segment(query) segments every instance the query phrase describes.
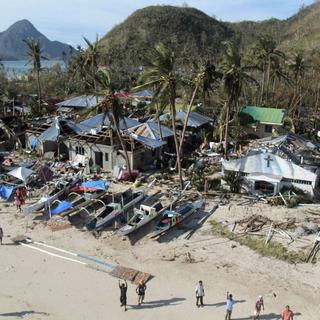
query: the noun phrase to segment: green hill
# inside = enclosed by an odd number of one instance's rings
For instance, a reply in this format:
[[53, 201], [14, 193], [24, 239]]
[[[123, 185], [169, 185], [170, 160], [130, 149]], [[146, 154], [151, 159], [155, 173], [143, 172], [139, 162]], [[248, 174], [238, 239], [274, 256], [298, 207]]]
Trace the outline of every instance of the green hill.
[[277, 41], [282, 49], [290, 51], [300, 49], [302, 49], [308, 52], [320, 49], [320, 3], [318, 0], [317, 2], [309, 6], [301, 8], [298, 13], [285, 20], [271, 19], [259, 22], [247, 21], [236, 23], [229, 23], [228, 26], [234, 30], [234, 31], [241, 40], [242, 47], [249, 46], [259, 35], [266, 34], [272, 35]]
[[105, 37], [100, 40], [100, 45], [104, 52], [108, 54], [112, 58], [106, 63], [115, 63], [130, 66], [137, 66], [141, 65], [141, 58], [145, 50], [160, 42], [162, 42], [176, 53], [176, 57], [180, 61], [194, 57], [200, 58], [207, 55], [210, 52], [211, 57], [215, 53], [219, 52], [221, 48], [221, 42], [232, 37], [235, 33], [227, 25], [212, 18], [197, 9], [186, 7], [162, 6], [150, 6], [135, 12], [122, 23], [111, 30]]

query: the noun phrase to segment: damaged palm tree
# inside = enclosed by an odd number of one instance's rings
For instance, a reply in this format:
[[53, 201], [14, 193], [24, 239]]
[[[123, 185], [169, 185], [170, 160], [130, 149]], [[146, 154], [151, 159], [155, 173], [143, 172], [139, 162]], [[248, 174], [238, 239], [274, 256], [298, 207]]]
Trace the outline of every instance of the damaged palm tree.
[[142, 74], [140, 80], [143, 84], [133, 89], [138, 90], [157, 87], [157, 90], [154, 95], [155, 99], [162, 96], [167, 96], [169, 101], [171, 118], [172, 120], [172, 129], [174, 138], [177, 160], [177, 165], [179, 178], [181, 189], [183, 189], [183, 182], [181, 162], [180, 160], [179, 143], [176, 128], [176, 104], [177, 76], [175, 72], [175, 66], [174, 62], [175, 60], [173, 54], [166, 49], [163, 44], [159, 44], [149, 52], [146, 58], [146, 65], [147, 69], [145, 73]]
[[118, 97], [115, 96], [115, 89], [112, 82], [110, 72], [106, 69], [100, 68], [97, 73], [95, 78], [97, 82], [100, 86], [102, 91], [100, 92], [104, 97], [103, 101], [98, 105], [103, 108], [104, 114], [104, 118], [102, 123], [104, 123], [104, 119], [110, 115], [111, 115], [111, 122], [120, 142], [122, 149], [124, 153], [126, 164], [129, 176], [131, 179], [132, 175], [131, 165], [126, 146], [120, 130], [120, 125], [119, 123], [122, 116], [122, 107]]

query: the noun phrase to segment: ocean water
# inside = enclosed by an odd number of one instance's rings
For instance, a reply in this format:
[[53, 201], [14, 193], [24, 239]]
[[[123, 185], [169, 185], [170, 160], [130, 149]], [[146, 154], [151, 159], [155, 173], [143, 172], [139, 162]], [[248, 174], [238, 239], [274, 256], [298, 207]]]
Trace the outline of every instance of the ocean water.
[[[0, 61], [0, 62], [3, 66], [9, 78], [11, 78], [15, 76], [19, 76], [29, 73], [32, 68], [32, 64], [27, 60], [20, 60], [16, 61]], [[65, 65], [64, 61], [60, 60], [42, 60], [41, 63], [42, 68], [50, 68], [57, 64], [59, 64], [64, 69]]]

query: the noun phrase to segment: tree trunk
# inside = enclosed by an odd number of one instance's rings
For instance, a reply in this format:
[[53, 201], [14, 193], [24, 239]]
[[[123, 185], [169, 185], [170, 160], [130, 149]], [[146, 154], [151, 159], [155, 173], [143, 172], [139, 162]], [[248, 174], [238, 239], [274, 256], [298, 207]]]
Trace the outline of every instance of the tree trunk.
[[120, 131], [119, 126], [113, 113], [111, 113], [112, 115], [113, 120], [115, 128], [117, 134], [122, 148], [124, 153], [127, 167], [128, 171], [128, 173], [131, 179], [132, 174], [131, 165], [127, 150], [125, 143], [123, 139]]
[[227, 104], [226, 116], [225, 131], [225, 148], [224, 155], [225, 159], [228, 159], [228, 145], [229, 123], [229, 115], [231, 103], [231, 102], [230, 98]]
[[265, 68], [263, 65], [263, 70], [262, 81], [261, 85], [260, 100], [260, 104], [264, 103], [263, 102], [264, 93], [265, 83]]
[[38, 68], [36, 71], [37, 86], [38, 94], [38, 111], [40, 115], [41, 113], [41, 91], [40, 76], [40, 72]]
[[197, 92], [199, 88], [199, 84], [198, 82], [193, 92], [189, 105], [187, 112], [186, 117], [184, 124], [182, 133], [179, 148], [179, 153], [181, 156], [181, 153], [184, 142], [185, 135], [188, 123], [189, 118], [191, 113], [192, 108]]
[[268, 103], [269, 94], [270, 78], [271, 67], [271, 63], [270, 56], [268, 60], [267, 76], [266, 91], [266, 93], [265, 102]]
[[174, 95], [171, 91], [170, 103], [171, 101], [171, 110], [172, 126], [174, 137], [175, 146], [176, 152], [177, 162], [176, 160], [178, 172], [181, 190], [183, 190], [183, 183], [182, 172], [181, 163], [180, 159], [179, 146], [176, 129], [176, 117], [175, 98], [175, 93]]

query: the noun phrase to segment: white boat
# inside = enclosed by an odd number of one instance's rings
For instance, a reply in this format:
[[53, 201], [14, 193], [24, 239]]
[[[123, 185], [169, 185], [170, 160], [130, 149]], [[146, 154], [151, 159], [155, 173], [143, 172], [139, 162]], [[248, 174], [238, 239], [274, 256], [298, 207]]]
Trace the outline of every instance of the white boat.
[[128, 235], [144, 226], [150, 222], [154, 219], [166, 209], [162, 207], [161, 203], [157, 201], [151, 206], [149, 206], [145, 204], [141, 204], [139, 209], [135, 208], [134, 210], [134, 214], [133, 216], [126, 225], [119, 230], [120, 234], [124, 235]]

